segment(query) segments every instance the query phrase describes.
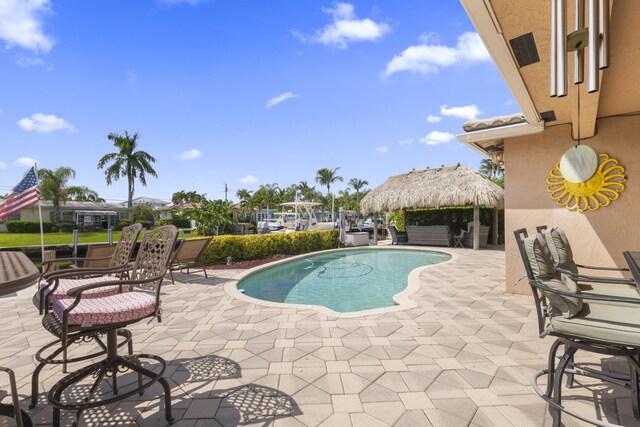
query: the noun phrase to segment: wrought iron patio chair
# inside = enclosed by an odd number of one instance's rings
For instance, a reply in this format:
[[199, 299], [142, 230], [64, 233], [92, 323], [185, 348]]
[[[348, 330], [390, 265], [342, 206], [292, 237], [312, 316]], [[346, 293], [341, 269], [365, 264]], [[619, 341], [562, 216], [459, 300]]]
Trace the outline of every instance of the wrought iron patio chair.
[[[56, 299], [65, 298], [69, 289], [82, 283], [77, 282], [78, 279], [89, 280], [93, 283], [103, 281], [111, 280], [110, 276], [117, 274], [127, 274], [130, 267], [129, 262], [143, 225], [139, 223], [123, 228], [121, 235], [107, 267], [93, 267], [65, 270], [56, 270], [43, 274], [38, 284], [38, 289], [33, 299], [34, 304], [39, 308], [40, 314], [43, 314]], [[59, 258], [43, 262], [43, 265], [60, 262], [83, 260], [83, 258]], [[109, 292], [117, 292], [117, 288], [95, 291], [99, 297]]]
[[[171, 392], [169, 384], [163, 376], [167, 363], [159, 356], [147, 354], [122, 356], [118, 354], [117, 331], [133, 323], [149, 318], [161, 320], [160, 299], [161, 284], [169, 265], [178, 231], [174, 225], [166, 225], [145, 233], [129, 279], [116, 279], [108, 282], [86, 284], [67, 291], [70, 298], [54, 300], [52, 310], [43, 316], [43, 325], [50, 332], [60, 338], [63, 348], [71, 341], [98, 334], [106, 335], [107, 350], [105, 358], [82, 368], [58, 381], [48, 392], [48, 402], [53, 405], [53, 426], [59, 427], [61, 410], [76, 410], [74, 426], [78, 425], [83, 410], [110, 404], [127, 398], [137, 393], [142, 395], [144, 390], [156, 382], [160, 383], [164, 391], [165, 417], [171, 424]], [[65, 390], [88, 378], [95, 378], [86, 396], [78, 401], [63, 397]], [[138, 374], [138, 383], [134, 389], [121, 393], [118, 389], [117, 377], [128, 369]], [[130, 291], [97, 298], [84, 298], [87, 292], [107, 286], [133, 287]], [[95, 395], [104, 379], [111, 377], [113, 396], [104, 398]], [[142, 366], [141, 358], [154, 362], [160, 367], [154, 371]]]
[[[134, 224], [123, 229], [121, 236], [110, 260], [110, 266], [106, 268], [79, 268], [55, 271], [43, 274], [39, 283], [39, 288], [33, 299], [34, 304], [39, 308], [40, 314], [48, 313], [53, 303], [58, 300], [69, 298], [68, 291], [75, 287], [95, 283], [104, 283], [112, 281], [119, 277], [128, 277], [131, 267], [129, 260], [142, 228], [141, 224]], [[98, 335], [89, 336], [85, 334], [79, 339], [72, 339], [68, 344], [64, 345], [57, 339], [46, 344], [37, 351], [35, 358], [38, 363], [32, 375], [31, 408], [36, 407], [39, 391], [39, 375], [43, 368], [48, 364], [62, 365], [62, 370], [66, 374], [68, 364], [87, 360], [102, 356], [107, 351], [107, 346]], [[71, 344], [93, 341], [99, 346], [97, 350], [85, 355], [68, 358], [68, 349]], [[116, 285], [108, 286], [85, 292], [85, 298], [98, 297], [113, 295], [128, 290], [126, 286]], [[123, 329], [116, 332], [121, 338], [118, 347], [128, 346], [129, 353], [133, 353], [132, 335], [130, 331]]]
[[185, 268], [188, 275], [191, 267], [201, 267], [206, 279], [207, 277], [207, 273], [204, 260], [204, 254], [213, 237], [206, 237], [208, 238], [192, 239], [185, 239], [181, 241], [171, 261], [169, 269], [172, 284], [175, 284], [172, 272], [178, 270], [182, 273], [184, 267]]
[[[581, 375], [595, 378], [625, 387], [631, 391], [631, 401], [634, 415], [640, 419], [639, 377], [640, 373], [640, 325], [637, 321], [640, 316], [640, 295], [636, 289], [622, 288], [610, 293], [583, 293], [572, 279], [556, 270], [553, 258], [544, 238], [541, 234], [529, 237], [525, 229], [514, 230], [515, 236], [535, 302], [540, 337], [551, 336], [556, 338], [550, 349], [547, 369], [535, 372], [532, 378], [533, 390], [548, 403], [554, 426], [560, 426], [562, 412], [596, 425], [612, 425], [582, 414], [574, 409], [562, 405], [562, 378], [567, 375], [567, 386], [571, 388], [574, 375]], [[626, 357], [631, 375], [627, 376], [604, 372], [574, 361], [574, 355], [579, 350], [605, 355]], [[547, 387], [544, 391], [537, 385], [538, 378], [547, 375]], [[556, 363], [556, 355], [561, 345], [565, 351]]]

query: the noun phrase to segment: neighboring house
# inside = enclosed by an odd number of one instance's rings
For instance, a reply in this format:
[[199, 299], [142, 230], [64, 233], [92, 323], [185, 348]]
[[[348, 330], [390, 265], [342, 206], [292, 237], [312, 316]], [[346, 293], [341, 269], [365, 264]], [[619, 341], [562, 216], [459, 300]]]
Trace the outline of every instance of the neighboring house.
[[[118, 203], [96, 202], [85, 202], [69, 201], [60, 205], [61, 211], [61, 221], [75, 222], [80, 229], [105, 229], [116, 224], [121, 219], [130, 219], [131, 215], [131, 210]], [[51, 201], [43, 200], [37, 204], [22, 210], [18, 213], [11, 216], [6, 220], [39, 221], [38, 205], [40, 205], [42, 212], [42, 219], [46, 222], [52, 222], [54, 213], [53, 204]]]
[[176, 214], [186, 209], [189, 209], [195, 206], [199, 206], [198, 202], [194, 204], [188, 203], [181, 204], [169, 205], [158, 207], [157, 210], [159, 213], [159, 218], [160, 220], [173, 218]]
[[[156, 209], [170, 205], [170, 202], [165, 201], [160, 199], [145, 197], [137, 197], [132, 200], [132, 205], [135, 206], [140, 204], [147, 203], [151, 204]], [[127, 201], [120, 203], [121, 206], [127, 207]]]
[[[460, 0], [502, 75], [522, 113], [514, 115], [466, 123], [458, 139], [476, 151], [497, 161], [503, 161], [505, 170], [505, 213], [506, 291], [530, 295], [531, 289], [523, 282], [516, 286], [525, 271], [513, 235], [514, 230], [525, 227], [531, 235], [537, 225], [560, 226], [565, 230], [577, 261], [582, 264], [627, 267], [621, 252], [638, 248], [637, 224], [640, 207], [640, 152], [637, 147], [640, 128], [640, 86], [637, 75], [640, 65], [640, 43], [630, 41], [638, 39], [637, 21], [640, 16], [640, 1], [613, 2], [609, 19], [610, 67], [603, 70], [594, 69], [596, 79], [589, 79], [589, 55], [585, 54], [584, 84], [573, 85], [574, 73], [573, 53], [568, 54], [568, 96], [550, 98], [550, 15], [547, 3], [524, 0], [497, 1]], [[546, 180], [565, 152], [576, 145], [579, 130], [584, 144], [619, 161], [628, 180], [618, 199], [595, 210], [571, 211], [551, 198]], [[600, 89], [589, 94], [588, 85], [599, 81]], [[573, 20], [568, 25], [568, 32], [573, 31]], [[578, 87], [580, 91], [580, 110], [578, 106]], [[475, 102], [482, 106], [482, 98]], [[467, 98], [474, 99], [468, 92]]]

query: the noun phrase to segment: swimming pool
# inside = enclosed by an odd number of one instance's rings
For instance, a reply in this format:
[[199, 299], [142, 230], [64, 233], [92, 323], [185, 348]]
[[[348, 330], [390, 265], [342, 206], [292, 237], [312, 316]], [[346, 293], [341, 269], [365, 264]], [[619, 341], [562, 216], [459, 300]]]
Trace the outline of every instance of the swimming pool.
[[451, 255], [440, 252], [420, 250], [390, 249], [359, 249], [326, 253], [287, 262], [263, 269], [241, 280], [237, 285], [238, 290], [248, 296], [267, 301], [282, 303], [319, 305], [340, 313], [350, 312], [394, 306], [393, 296], [407, 288], [409, 273], [418, 267], [440, 263], [451, 259]]

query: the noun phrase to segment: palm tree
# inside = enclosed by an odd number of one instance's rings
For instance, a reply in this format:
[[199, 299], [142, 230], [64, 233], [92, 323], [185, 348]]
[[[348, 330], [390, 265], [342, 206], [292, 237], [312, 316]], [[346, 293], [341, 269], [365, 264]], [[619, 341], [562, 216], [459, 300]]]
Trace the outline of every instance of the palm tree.
[[339, 167], [333, 169], [323, 168], [318, 170], [315, 179], [315, 181], [322, 185], [327, 187], [327, 195], [331, 194], [330, 189], [331, 184], [337, 181], [343, 182], [344, 178], [336, 174], [339, 168]]
[[53, 223], [56, 224], [60, 221], [60, 204], [63, 204], [71, 198], [76, 198], [80, 200], [87, 200], [89, 196], [99, 198], [96, 192], [84, 186], [67, 186], [69, 180], [74, 179], [76, 175], [75, 170], [70, 167], [60, 167], [53, 170], [47, 169], [39, 169], [40, 185], [40, 191], [43, 199], [47, 199], [52, 201], [54, 209]]
[[353, 178], [349, 180], [349, 185], [353, 188], [356, 193], [356, 203], [359, 203], [361, 199], [360, 198], [360, 191], [370, 183], [366, 180], [362, 180], [357, 178]]
[[143, 186], [146, 186], [146, 173], [157, 178], [157, 174], [151, 164], [156, 162], [156, 159], [145, 151], [136, 151], [139, 136], [137, 132], [130, 136], [126, 130], [123, 136], [116, 133], [110, 133], [107, 137], [119, 151], [104, 155], [99, 161], [97, 167], [101, 169], [111, 162], [105, 171], [107, 185], [111, 185], [114, 180], [118, 180], [126, 175], [128, 183], [128, 207], [133, 208], [132, 203], [136, 178], [138, 178]]
[[85, 186], [75, 186], [68, 189], [69, 197], [75, 201], [101, 202], [105, 202], [105, 199], [99, 197], [98, 193]]
[[174, 205], [181, 205], [186, 202], [186, 192], [183, 190], [172, 193], [172, 196], [171, 200]]
[[254, 220], [253, 219], [253, 208], [252, 191], [245, 189], [240, 189], [236, 191], [236, 197], [238, 197], [240, 205], [243, 215], [247, 216], [246, 215], [247, 210], [251, 212], [250, 221]]
[[499, 178], [504, 172], [501, 166], [498, 165], [490, 159], [483, 159], [480, 164], [479, 172], [484, 176], [490, 179], [495, 178]]

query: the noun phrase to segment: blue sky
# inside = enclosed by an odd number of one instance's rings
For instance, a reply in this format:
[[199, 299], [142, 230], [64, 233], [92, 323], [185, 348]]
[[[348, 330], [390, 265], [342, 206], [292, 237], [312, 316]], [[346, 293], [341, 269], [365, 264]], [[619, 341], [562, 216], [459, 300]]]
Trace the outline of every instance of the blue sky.
[[519, 110], [458, 1], [418, 0], [337, 3], [329, 1], [187, 0], [114, 0], [108, 1], [0, 0], [0, 193], [8, 192], [20, 179], [30, 161], [37, 160], [40, 167], [70, 166], [78, 172], [74, 184], [90, 186], [109, 201], [126, 200], [126, 182], [122, 180], [107, 188], [103, 172], [95, 168], [99, 158], [114, 149], [106, 134], [127, 131], [140, 133], [140, 148], [157, 158], [158, 179], [151, 179], [146, 188], [137, 184], [136, 195], [169, 199], [175, 190], [194, 190], [214, 198], [223, 198], [225, 181], [233, 199], [238, 188], [256, 189], [260, 184], [277, 183], [283, 187], [304, 180], [313, 183], [317, 168], [337, 168], [346, 181], [331, 187], [337, 191], [351, 178], [367, 179], [373, 188], [390, 176], [416, 169], [459, 163], [478, 168], [481, 157], [454, 139], [466, 119], [508, 114]]

